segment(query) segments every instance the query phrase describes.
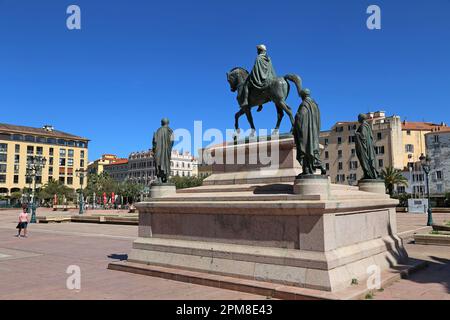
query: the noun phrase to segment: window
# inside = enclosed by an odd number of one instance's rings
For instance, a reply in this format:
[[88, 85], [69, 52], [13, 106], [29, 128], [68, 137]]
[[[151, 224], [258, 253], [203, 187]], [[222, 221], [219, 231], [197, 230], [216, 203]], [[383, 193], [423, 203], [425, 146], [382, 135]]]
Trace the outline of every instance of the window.
[[39, 155], [43, 155], [43, 147], [37, 147], [36, 154]]
[[19, 182], [19, 176], [18, 175], [14, 175], [13, 182], [14, 184], [18, 184]]
[[60, 183], [65, 184], [65, 177], [60, 177], [59, 180]]
[[405, 186], [398, 186], [397, 188], [397, 192], [400, 193], [406, 193], [406, 189]]
[[5, 164], [0, 164], [0, 173], [6, 173], [7, 167], [7, 165]]
[[352, 171], [353, 170], [358, 168], [358, 161], [350, 161], [349, 163], [349, 167]]
[[14, 167], [14, 173], [17, 174], [19, 173], [19, 165], [15, 164]]
[[385, 153], [385, 149], [384, 146], [378, 146], [380, 147], [375, 147], [375, 153], [378, 154], [383, 154]]
[[36, 142], [41, 143], [46, 143], [46, 138], [42, 137], [37, 137], [36, 140]]
[[64, 158], [60, 158], [59, 161], [59, 165], [61, 166], [65, 166], [66, 164], [66, 159]]
[[73, 183], [73, 177], [67, 177], [67, 183], [68, 185], [72, 185]]
[[66, 157], [66, 149], [60, 149], [60, 157]]
[[443, 185], [441, 184], [437, 184], [437, 192], [439, 193], [443, 193]]
[[6, 153], [8, 149], [8, 144], [0, 143], [0, 152], [4, 152]]
[[70, 158], [67, 160], [67, 164], [69, 167], [73, 167], [74, 161], [72, 158]]
[[382, 140], [382, 134], [383, 133], [379, 132], [377, 134], [377, 140]]
[[20, 145], [16, 144], [15, 147], [15, 153], [20, 153]]
[[0, 183], [6, 183], [6, 175], [2, 174], [0, 174]]
[[344, 163], [340, 162], [338, 164], [338, 170], [342, 170], [343, 168], [343, 164]]
[[407, 130], [407, 135], [411, 135], [411, 130]]
[[54, 159], [55, 158], [51, 157], [49, 159], [49, 165], [53, 165], [54, 163]]
[[410, 144], [407, 144], [405, 147], [406, 152], [409, 153], [413, 153], [414, 151], [414, 145]]
[[384, 166], [383, 159], [379, 159], [378, 161], [378, 165], [380, 168], [384, 168], [382, 167]]
[[329, 139], [327, 138], [325, 138], [324, 143], [324, 144], [326, 147], [329, 143]]
[[342, 138], [340, 137], [338, 137], [338, 144], [342, 144]]
[[344, 128], [345, 127], [336, 127], [335, 130], [337, 132], [343, 132]]
[[326, 171], [329, 171], [329, 163], [326, 163], [325, 165]]
[[327, 151], [325, 151], [325, 159], [329, 159], [329, 152]]
[[18, 134], [14, 134], [12, 137], [13, 140], [18, 141], [23, 141], [24, 139], [23, 135]]
[[438, 135], [434, 135], [434, 143], [439, 143], [439, 136]]
[[86, 151], [82, 150], [80, 152], [80, 157], [83, 158], [85, 157], [85, 152]]
[[63, 139], [58, 139], [57, 142], [59, 145], [65, 145], [63, 146], [67, 145], [67, 141]]
[[18, 164], [19, 162], [20, 164], [20, 155], [15, 155], [15, 158], [14, 163]]
[[68, 149], [68, 157], [74, 157], [74, 150], [72, 149]]
[[75, 141], [69, 141], [68, 140], [67, 145], [72, 147], [75, 146], [76, 142], [75, 144]]
[[349, 136], [348, 139], [348, 143], [355, 143], [356, 139], [357, 138], [353, 135], [354, 136]]
[[51, 176], [53, 175], [53, 167], [49, 167], [48, 170], [48, 175]]
[[336, 177], [336, 181], [337, 183], [341, 182], [345, 182], [345, 175], [343, 174], [338, 175]]
[[338, 158], [342, 158], [342, 153], [343, 155], [342, 151], [343, 150], [338, 150]]
[[67, 168], [67, 175], [69, 176], [73, 176], [73, 168]]
[[49, 148], [49, 155], [52, 156], [54, 155], [54, 148]]
[[438, 181], [442, 181], [443, 179], [443, 175], [442, 171], [436, 171], [436, 177]]
[[35, 142], [36, 140], [34, 136], [30, 136], [29, 135], [25, 136], [25, 141], [30, 142]]
[[355, 156], [356, 154], [356, 150], [355, 149], [351, 149], [351, 156]]
[[34, 147], [32, 146], [27, 146], [27, 154], [34, 154]]
[[31, 184], [32, 182], [32, 178], [27, 176], [26, 177], [26, 184]]
[[0, 154], [0, 162], [6, 163], [7, 161], [7, 154]]

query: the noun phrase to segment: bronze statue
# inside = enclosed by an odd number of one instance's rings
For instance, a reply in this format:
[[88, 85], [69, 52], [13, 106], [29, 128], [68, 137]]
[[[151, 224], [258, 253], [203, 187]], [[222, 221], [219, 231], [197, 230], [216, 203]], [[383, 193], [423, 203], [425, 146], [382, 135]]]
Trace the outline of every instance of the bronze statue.
[[302, 102], [296, 114], [293, 131], [294, 139], [297, 150], [297, 159], [302, 167], [302, 174], [296, 178], [301, 178], [302, 175], [308, 175], [315, 174], [317, 169], [321, 169], [321, 175], [325, 175], [326, 171], [323, 166], [320, 159], [320, 150], [319, 137], [321, 124], [320, 113], [317, 103], [311, 98], [309, 89], [305, 89], [301, 91]]
[[278, 131], [282, 119], [285, 112], [289, 117], [293, 127], [294, 121], [291, 108], [287, 105], [286, 100], [289, 94], [290, 86], [288, 80], [293, 82], [296, 86], [298, 94], [300, 95], [302, 84], [301, 78], [297, 75], [289, 74], [282, 77], [277, 77], [274, 70], [270, 59], [267, 55], [265, 46], [261, 44], [258, 48], [258, 56], [251, 74], [246, 70], [240, 67], [234, 68], [226, 75], [232, 92], [237, 92], [237, 100], [241, 109], [235, 115], [235, 129], [239, 133], [239, 118], [245, 114], [252, 130], [256, 131], [253, 121], [251, 110], [254, 106], [259, 106], [258, 112], [262, 110], [262, 106], [271, 101], [275, 104], [277, 111], [277, 122], [274, 130]]
[[161, 127], [154, 133], [152, 142], [153, 146], [153, 152], [155, 163], [156, 171], [156, 175], [160, 183], [167, 183], [168, 179], [170, 175], [170, 168], [172, 149], [174, 142], [173, 134], [173, 130], [169, 126], [169, 119], [163, 118], [161, 121]]
[[356, 152], [361, 166], [364, 173], [363, 179], [379, 179], [379, 174], [375, 167], [375, 161], [376, 157], [374, 145], [373, 140], [373, 134], [371, 126], [367, 121], [367, 114], [359, 114], [358, 119], [360, 125], [355, 134], [356, 138]]

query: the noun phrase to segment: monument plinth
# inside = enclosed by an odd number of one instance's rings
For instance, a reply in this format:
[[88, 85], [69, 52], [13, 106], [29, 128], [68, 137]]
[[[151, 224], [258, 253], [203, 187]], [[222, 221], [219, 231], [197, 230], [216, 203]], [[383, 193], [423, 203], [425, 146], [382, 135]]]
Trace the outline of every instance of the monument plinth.
[[384, 181], [380, 179], [363, 179], [359, 181], [358, 182], [358, 186], [360, 191], [370, 192], [375, 193], [382, 194], [386, 194], [386, 187]]
[[395, 266], [408, 257], [397, 234], [395, 206], [399, 203], [384, 194], [364, 192], [355, 187], [330, 184], [327, 177], [291, 180], [293, 182], [221, 184], [221, 176], [217, 174], [220, 183], [182, 190], [171, 196], [153, 199], [135, 205], [139, 211], [139, 237], [133, 243], [133, 248], [129, 255], [128, 262], [204, 273], [207, 280], [209, 274], [225, 275], [237, 278], [257, 280], [292, 286], [323, 290], [335, 292], [349, 287], [354, 279], [364, 281], [369, 275], [367, 271], [369, 266], [376, 265], [382, 270]]

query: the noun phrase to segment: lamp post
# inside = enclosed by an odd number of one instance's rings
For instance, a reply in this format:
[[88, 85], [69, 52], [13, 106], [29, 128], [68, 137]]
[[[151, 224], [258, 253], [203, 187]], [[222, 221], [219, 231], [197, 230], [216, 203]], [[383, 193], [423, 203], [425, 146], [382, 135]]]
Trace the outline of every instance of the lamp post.
[[84, 205], [83, 188], [84, 180], [87, 175], [87, 171], [86, 171], [83, 169], [77, 169], [76, 172], [76, 176], [80, 178], [80, 185], [81, 185], [79, 197], [79, 213], [80, 215], [84, 213]]
[[428, 201], [428, 211], [427, 209], [428, 215], [427, 226], [432, 226], [433, 222], [432, 215], [431, 202], [430, 197], [429, 176], [429, 175], [431, 168], [431, 160], [428, 155], [426, 157], [422, 154], [419, 159], [421, 163], [423, 171], [425, 172], [426, 178], [427, 195]]
[[37, 177], [42, 175], [42, 170], [46, 164], [46, 158], [38, 155], [39, 156], [31, 156], [27, 163], [26, 172], [26, 177], [29, 178], [30, 184], [33, 184], [32, 190], [31, 199], [29, 203], [31, 203], [31, 211], [32, 215], [29, 223], [36, 223], [36, 194]]

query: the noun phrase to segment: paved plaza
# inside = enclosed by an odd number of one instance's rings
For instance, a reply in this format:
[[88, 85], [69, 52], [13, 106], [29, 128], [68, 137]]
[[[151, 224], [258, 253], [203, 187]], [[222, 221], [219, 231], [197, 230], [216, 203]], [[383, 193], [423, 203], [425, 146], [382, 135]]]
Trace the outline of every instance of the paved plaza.
[[[267, 299], [267, 297], [151, 277], [109, 270], [106, 268], [109, 262], [125, 259], [137, 234], [137, 226], [93, 224], [89, 223], [68, 223], [32, 224], [29, 228], [29, 238], [15, 238], [18, 210], [1, 210], [0, 218], [0, 299], [190, 299], [223, 300], [234, 299]], [[406, 240], [406, 247], [411, 257], [430, 262], [428, 267], [415, 273], [408, 279], [402, 279], [374, 294], [374, 299], [450, 299], [450, 251], [449, 247], [416, 245]], [[425, 215], [412, 215], [398, 213], [399, 233], [407, 238], [416, 230], [427, 231]], [[65, 283], [70, 274], [66, 273], [68, 266], [79, 266], [81, 270], [81, 290], [68, 290]], [[435, 222], [450, 220], [450, 214], [435, 213]], [[38, 215], [55, 214], [48, 210], [41, 208]], [[63, 214], [75, 214], [74, 211]], [[98, 211], [91, 214], [102, 213]]]

